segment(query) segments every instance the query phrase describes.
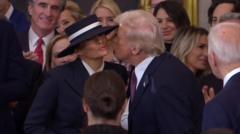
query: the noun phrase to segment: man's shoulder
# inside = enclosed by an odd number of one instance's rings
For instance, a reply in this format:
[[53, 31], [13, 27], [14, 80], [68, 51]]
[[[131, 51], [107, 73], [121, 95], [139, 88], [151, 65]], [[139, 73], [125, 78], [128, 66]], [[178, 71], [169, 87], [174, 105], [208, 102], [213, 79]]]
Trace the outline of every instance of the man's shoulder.
[[181, 61], [171, 54], [167, 52], [164, 53], [156, 57], [153, 61], [154, 62], [155, 62], [159, 65], [157, 65], [159, 70], [160, 70], [164, 69], [166, 72], [171, 71], [173, 73], [172, 71], [177, 72], [186, 72], [188, 75], [189, 73], [192, 74], [192, 73]]

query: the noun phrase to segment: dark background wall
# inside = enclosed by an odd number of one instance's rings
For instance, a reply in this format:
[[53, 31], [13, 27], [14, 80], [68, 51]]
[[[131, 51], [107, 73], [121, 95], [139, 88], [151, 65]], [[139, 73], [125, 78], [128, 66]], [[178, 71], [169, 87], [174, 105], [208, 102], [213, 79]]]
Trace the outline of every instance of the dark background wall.
[[[116, 0], [116, 1], [119, 5], [122, 11], [131, 10], [129, 9], [134, 9], [138, 8], [138, 0]], [[86, 15], [89, 13], [91, 6], [95, 1], [96, 0], [75, 0], [79, 5], [80, 7]], [[18, 9], [22, 10], [23, 11], [27, 11], [27, 1], [29, 0], [12, 0], [13, 5]]]

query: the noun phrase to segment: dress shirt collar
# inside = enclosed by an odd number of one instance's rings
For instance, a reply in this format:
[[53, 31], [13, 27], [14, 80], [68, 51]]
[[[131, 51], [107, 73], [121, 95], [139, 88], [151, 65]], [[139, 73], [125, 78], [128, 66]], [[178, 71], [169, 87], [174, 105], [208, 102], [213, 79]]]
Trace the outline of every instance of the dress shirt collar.
[[223, 86], [225, 86], [227, 82], [228, 82], [230, 78], [239, 72], [240, 72], [240, 67], [239, 67], [237, 68], [236, 68], [231, 71], [226, 75], [225, 75], [224, 79], [224, 83]]
[[12, 14], [14, 9], [11, 3], [10, 6], [5, 15], [5, 16], [9, 21]]
[[90, 76], [95, 73], [98, 72], [102, 71], [104, 69], [105, 63], [103, 62], [100, 68], [96, 71], [95, 71], [83, 60], [81, 60], [84, 66], [88, 72]]
[[154, 58], [156, 56], [150, 56], [146, 58], [135, 67], [135, 69], [134, 69], [137, 80], [137, 88], [138, 86], [140, 81], [145, 71]]
[[[40, 37], [33, 31], [32, 26], [29, 30], [29, 44], [35, 46], [38, 44], [36, 43], [37, 41]], [[44, 42], [44, 45], [47, 45], [54, 36], [55, 34], [55, 32], [53, 31], [47, 35], [43, 37], [42, 38]]]

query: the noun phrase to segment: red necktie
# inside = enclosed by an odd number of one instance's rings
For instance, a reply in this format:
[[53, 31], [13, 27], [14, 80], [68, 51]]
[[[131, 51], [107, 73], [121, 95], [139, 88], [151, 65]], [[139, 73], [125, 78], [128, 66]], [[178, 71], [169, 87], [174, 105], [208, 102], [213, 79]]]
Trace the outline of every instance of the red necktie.
[[43, 64], [43, 53], [42, 46], [44, 42], [43, 42], [42, 38], [39, 38], [37, 42], [37, 46], [34, 52], [38, 57], [38, 63]]
[[137, 79], [135, 73], [135, 71], [132, 71], [130, 85], [130, 96], [131, 102], [132, 102], [135, 95], [137, 83]]

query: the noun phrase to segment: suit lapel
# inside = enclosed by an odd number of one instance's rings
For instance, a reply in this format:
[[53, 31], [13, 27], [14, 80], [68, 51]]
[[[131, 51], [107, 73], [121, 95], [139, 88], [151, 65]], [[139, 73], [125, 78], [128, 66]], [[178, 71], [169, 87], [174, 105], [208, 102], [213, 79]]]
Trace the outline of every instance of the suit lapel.
[[77, 60], [74, 62], [69, 64], [65, 78], [65, 80], [67, 83], [71, 88], [72, 89], [78, 94], [81, 96], [82, 96], [84, 85], [84, 84], [86, 80], [89, 76], [88, 72], [87, 71], [83, 65], [81, 61], [82, 60]]
[[160, 57], [155, 57], [151, 63], [149, 65], [144, 73], [144, 74], [137, 88], [137, 90], [134, 98], [132, 102], [130, 103], [129, 110], [130, 118], [131, 116], [135, 112], [136, 108], [140, 102], [141, 99], [144, 94], [144, 92], [147, 90], [145, 89], [153, 90], [148, 88], [149, 86], [153, 86], [156, 84], [154, 84], [152, 79], [154, 78], [151, 77], [152, 75], [159, 66], [159, 64], [160, 64], [162, 60], [159, 59], [163, 56], [158, 56]]

